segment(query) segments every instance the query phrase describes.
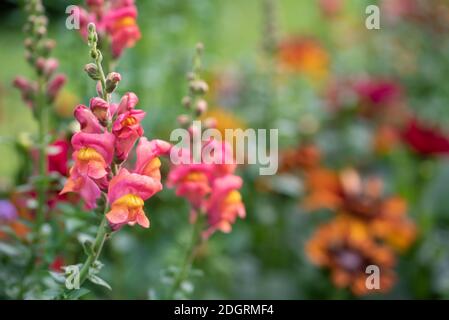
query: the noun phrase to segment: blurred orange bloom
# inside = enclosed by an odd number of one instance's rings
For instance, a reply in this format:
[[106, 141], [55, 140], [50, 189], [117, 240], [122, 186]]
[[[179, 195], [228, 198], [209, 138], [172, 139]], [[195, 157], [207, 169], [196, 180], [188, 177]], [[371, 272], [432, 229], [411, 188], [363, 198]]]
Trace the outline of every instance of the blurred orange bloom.
[[295, 37], [286, 40], [280, 43], [278, 54], [281, 68], [293, 72], [302, 73], [314, 80], [321, 80], [327, 76], [329, 69], [329, 55], [317, 41], [310, 39], [299, 37]]
[[282, 151], [281, 156], [280, 172], [286, 172], [293, 171], [298, 169], [305, 170], [312, 169], [318, 166], [320, 162], [321, 157], [321, 153], [319, 149], [316, 145], [312, 144], [305, 144], [295, 148], [287, 149]]
[[[308, 242], [306, 246], [306, 252], [310, 260], [316, 265], [330, 269], [332, 281], [337, 287], [344, 288], [349, 288], [356, 295], [364, 295], [376, 292], [385, 292], [390, 290], [395, 281], [395, 275], [392, 269], [395, 263], [395, 258], [393, 253], [388, 247], [378, 244], [364, 232], [363, 224], [352, 219], [348, 219], [344, 217], [338, 217], [329, 223], [322, 225], [314, 234]], [[380, 270], [380, 289], [372, 291], [367, 287], [366, 282], [369, 275], [366, 268], [371, 265], [376, 265]]]
[[342, 216], [346, 216], [363, 224], [366, 234], [384, 240], [396, 249], [400, 251], [406, 250], [414, 241], [416, 237], [416, 226], [407, 218], [407, 204], [404, 199], [396, 196], [388, 197], [383, 195], [383, 181], [378, 177], [370, 177], [362, 179], [358, 172], [353, 169], [346, 169], [338, 172], [322, 168], [317, 168], [306, 173], [306, 185], [308, 193], [304, 201], [304, 207], [310, 211], [325, 208], [332, 210]]
[[376, 153], [381, 155], [389, 153], [396, 145], [400, 140], [400, 135], [397, 129], [392, 126], [388, 125], [382, 125], [378, 128], [374, 134], [373, 141], [373, 148]]

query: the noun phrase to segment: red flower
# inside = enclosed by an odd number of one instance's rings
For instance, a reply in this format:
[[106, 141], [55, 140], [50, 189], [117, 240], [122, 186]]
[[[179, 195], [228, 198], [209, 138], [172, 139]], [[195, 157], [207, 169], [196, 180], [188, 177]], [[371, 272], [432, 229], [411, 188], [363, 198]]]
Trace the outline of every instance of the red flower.
[[422, 155], [430, 156], [433, 155], [442, 155], [449, 154], [449, 136], [444, 134], [439, 128], [435, 127], [431, 127], [419, 122], [416, 118], [412, 118], [406, 125], [402, 133], [402, 137], [405, 143], [409, 145], [414, 151]]

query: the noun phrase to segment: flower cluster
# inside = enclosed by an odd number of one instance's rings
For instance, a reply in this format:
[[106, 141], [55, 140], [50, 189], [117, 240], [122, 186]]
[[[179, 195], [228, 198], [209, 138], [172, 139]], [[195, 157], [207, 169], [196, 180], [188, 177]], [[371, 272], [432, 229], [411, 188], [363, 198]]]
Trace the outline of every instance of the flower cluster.
[[383, 181], [378, 177], [367, 177], [362, 179], [359, 173], [353, 169], [346, 169], [338, 172], [324, 168], [317, 168], [306, 173], [305, 182], [308, 190], [308, 194], [304, 201], [304, 206], [309, 212], [322, 208], [330, 209], [338, 214], [361, 223], [361, 230], [378, 240], [382, 240], [397, 249], [402, 251], [407, 249], [413, 242], [416, 236], [416, 226], [406, 217], [407, 207], [406, 202], [398, 196], [386, 197], [383, 193]]
[[[169, 174], [167, 184], [170, 187], [176, 189], [176, 195], [186, 198], [190, 202], [192, 210], [192, 219], [195, 219], [198, 212], [206, 214], [209, 227], [203, 235], [207, 237], [217, 230], [227, 233], [231, 231], [232, 225], [235, 221], [237, 217], [245, 218], [245, 210], [239, 190], [242, 186], [243, 180], [238, 176], [234, 175], [236, 169], [236, 165], [232, 158], [232, 150], [228, 143], [212, 139], [201, 146], [202, 154], [201, 160], [196, 163], [189, 149], [183, 148], [176, 150], [175, 154], [179, 155], [183, 163], [173, 166]], [[178, 162], [177, 158], [174, 162]]]
[[124, 49], [129, 48], [134, 46], [141, 36], [140, 30], [137, 24], [137, 9], [133, 0], [113, 0], [109, 1], [101, 0], [86, 0], [88, 11], [83, 8], [78, 8], [78, 12], [80, 16], [80, 34], [87, 39], [88, 33], [87, 27], [89, 23], [95, 23], [101, 40], [109, 41], [113, 58], [117, 58], [122, 55]]
[[349, 287], [355, 295], [364, 295], [370, 293], [367, 284], [367, 276], [366, 271], [368, 266], [376, 266], [380, 269], [378, 290], [385, 292], [389, 291], [392, 287], [395, 281], [395, 275], [392, 269], [395, 263], [395, 258], [393, 252], [385, 245], [379, 244], [365, 233], [359, 230], [364, 227], [358, 222], [341, 217], [319, 227], [307, 244], [306, 252], [314, 264], [331, 269], [331, 277], [334, 284], [340, 288], [344, 288]]
[[[170, 149], [170, 144], [160, 140], [149, 141], [143, 136], [143, 130], [140, 123], [146, 113], [135, 108], [139, 100], [134, 93], [126, 93], [118, 104], [110, 103], [98, 97], [92, 98], [89, 107], [82, 105], [76, 107], [74, 114], [82, 129], [72, 137], [73, 157], [74, 164], [70, 171], [70, 175], [61, 193], [72, 192], [78, 192], [84, 200], [87, 208], [92, 209], [96, 207], [96, 202], [101, 196], [103, 192], [107, 193], [107, 198], [110, 208], [106, 215], [107, 219], [115, 229], [125, 224], [133, 225], [137, 223], [145, 228], [149, 227], [149, 221], [143, 211], [144, 202], [162, 189], [161, 178], [159, 170], [161, 163], [158, 156], [167, 153]], [[136, 149], [137, 159], [133, 170], [129, 170], [122, 166], [128, 158], [130, 152], [139, 137], [140, 140]], [[116, 173], [117, 166], [121, 166]]]
[[329, 55], [317, 41], [313, 39], [298, 37], [291, 37], [280, 42], [278, 50], [278, 56], [282, 69], [293, 72], [304, 74], [313, 80], [321, 80], [327, 76], [329, 69]]
[[329, 223], [319, 227], [307, 244], [307, 251], [310, 258], [314, 263], [331, 269], [333, 282], [339, 287], [349, 287], [354, 294], [360, 295], [369, 293], [365, 285], [366, 277], [366, 267], [375, 264], [381, 269], [381, 290], [388, 291], [394, 283], [394, 274], [391, 269], [394, 264], [394, 258], [393, 249], [402, 252], [409, 248], [416, 238], [416, 225], [406, 217], [407, 204], [402, 198], [395, 196], [390, 197], [384, 196], [382, 180], [376, 176], [362, 178], [358, 172], [350, 168], [339, 171], [335, 171], [321, 167], [315, 167], [305, 171], [305, 182], [308, 193], [304, 201], [305, 210], [330, 209], [338, 215]]

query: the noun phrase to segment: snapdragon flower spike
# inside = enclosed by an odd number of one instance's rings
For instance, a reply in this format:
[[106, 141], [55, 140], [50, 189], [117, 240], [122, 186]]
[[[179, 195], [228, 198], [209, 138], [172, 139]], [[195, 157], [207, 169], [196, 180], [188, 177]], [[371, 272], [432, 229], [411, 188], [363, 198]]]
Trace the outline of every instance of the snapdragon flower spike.
[[240, 192], [238, 191], [242, 186], [243, 182], [240, 177], [233, 175], [228, 175], [226, 176], [215, 179], [213, 184], [212, 193], [208, 202], [206, 210], [209, 227], [204, 234], [205, 237], [209, 237], [215, 230], [219, 230], [228, 234], [232, 229], [232, 225], [235, 221], [237, 217], [244, 218], [246, 214], [245, 208], [242, 202], [242, 198]]
[[149, 176], [134, 173], [130, 173], [127, 169], [122, 168], [117, 176], [114, 176], [109, 183], [108, 196], [108, 201], [111, 206], [111, 210], [105, 215], [114, 230], [116, 230], [125, 224], [132, 225], [138, 224], [145, 228], [149, 228], [150, 223], [143, 210], [144, 202], [158, 192], [162, 190], [162, 185], [160, 181]]
[[141, 38], [140, 30], [137, 24], [137, 18], [138, 12], [133, 0], [113, 0], [106, 3], [103, 1], [88, 1], [89, 12], [81, 8], [77, 8], [77, 12], [80, 17], [80, 32], [83, 37], [87, 39], [88, 32], [87, 27], [90, 22], [95, 23], [97, 31], [101, 37], [109, 37], [111, 44], [112, 57], [117, 58], [121, 56], [125, 48], [133, 47], [137, 41]]
[[132, 93], [127, 93], [122, 99], [117, 108], [117, 116], [112, 127], [112, 131], [116, 138], [115, 149], [116, 147], [116, 156], [119, 161], [123, 161], [126, 160], [130, 151], [139, 137], [143, 135], [144, 131], [140, 123], [144, 118], [146, 113], [144, 111], [135, 109], [134, 108], [138, 101], [137, 96]]

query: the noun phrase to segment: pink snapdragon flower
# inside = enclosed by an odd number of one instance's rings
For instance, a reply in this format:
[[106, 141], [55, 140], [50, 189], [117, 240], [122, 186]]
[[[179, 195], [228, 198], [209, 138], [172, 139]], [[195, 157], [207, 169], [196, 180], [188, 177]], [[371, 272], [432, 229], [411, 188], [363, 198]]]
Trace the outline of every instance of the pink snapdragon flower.
[[108, 195], [108, 200], [111, 205], [111, 209], [106, 215], [108, 220], [115, 230], [125, 224], [133, 225], [137, 223], [138, 224], [145, 228], [149, 227], [150, 223], [143, 210], [144, 201], [151, 197], [156, 193], [162, 190], [162, 185], [160, 181], [149, 176], [129, 172], [129, 170], [122, 168], [117, 176], [113, 177], [109, 184]]
[[143, 135], [144, 131], [140, 123], [144, 118], [146, 113], [144, 111], [135, 109], [134, 108], [138, 101], [138, 99], [136, 95], [132, 93], [126, 93], [117, 108], [117, 117], [113, 124], [112, 131], [116, 138], [116, 155], [118, 160], [122, 161], [126, 159], [130, 151], [139, 137]]
[[228, 232], [231, 230], [231, 224], [235, 222], [236, 217], [245, 217], [245, 211], [240, 194], [237, 190], [241, 188], [243, 182], [240, 177], [234, 175], [236, 164], [232, 156], [232, 147], [226, 142], [212, 139], [202, 144], [201, 153], [202, 157], [200, 163], [195, 163], [190, 150], [183, 148], [175, 150], [171, 153], [178, 157], [187, 161], [173, 166], [168, 174], [167, 185], [170, 188], [175, 188], [176, 195], [187, 199], [191, 206], [191, 221], [195, 221], [198, 213], [201, 212], [207, 216], [209, 227], [204, 233], [204, 237], [208, 237], [217, 230]]
[[160, 172], [161, 162], [159, 156], [167, 154], [171, 148], [171, 144], [165, 141], [156, 139], [157, 140], [148, 141], [148, 139], [142, 136], [136, 149], [136, 156], [137, 156], [134, 173], [147, 176], [159, 181], [161, 180], [161, 176]]
[[96, 207], [96, 201], [101, 195], [101, 188], [105, 188], [107, 182], [106, 177], [108, 173], [108, 168], [112, 161], [114, 152], [114, 137], [110, 132], [98, 133], [77, 132], [72, 138], [72, 145], [75, 151], [73, 154], [74, 165], [70, 171], [70, 175], [61, 193], [62, 194], [69, 192], [78, 192], [85, 201], [87, 208], [91, 209]]
[[207, 218], [209, 226], [204, 235], [207, 237], [211, 235], [215, 230], [219, 230], [228, 234], [232, 229], [232, 225], [235, 221], [237, 217], [244, 218], [246, 213], [240, 192], [238, 191], [242, 186], [243, 182], [240, 177], [233, 175], [228, 175], [226, 176], [215, 179], [213, 184], [212, 193], [208, 202], [206, 211], [207, 213]]
[[80, 32], [84, 38], [87, 38], [87, 25], [92, 22], [96, 25], [100, 37], [108, 37], [111, 44], [111, 50], [114, 58], [118, 58], [123, 52], [125, 48], [133, 47], [137, 41], [141, 38], [141, 33], [137, 23], [137, 9], [133, 0], [117, 0], [108, 2], [98, 1], [87, 1], [89, 12], [81, 8], [76, 9], [80, 15]]

